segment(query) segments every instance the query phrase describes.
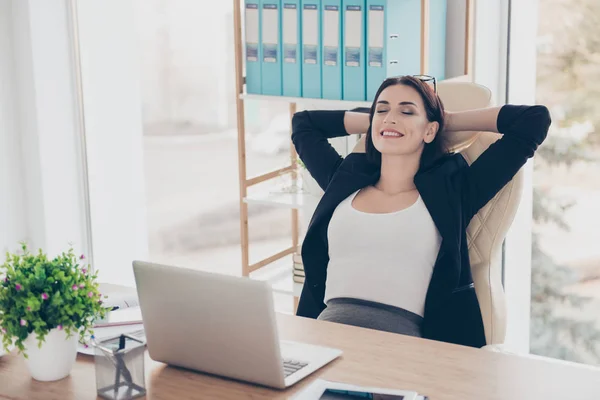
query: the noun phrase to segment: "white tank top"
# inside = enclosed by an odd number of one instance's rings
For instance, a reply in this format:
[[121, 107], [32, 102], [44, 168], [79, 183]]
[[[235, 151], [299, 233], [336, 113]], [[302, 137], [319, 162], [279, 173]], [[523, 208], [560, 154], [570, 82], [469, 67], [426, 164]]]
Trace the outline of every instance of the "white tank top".
[[333, 213], [328, 229], [329, 261], [326, 280], [325, 303], [334, 298], [353, 298], [377, 302], [405, 309], [423, 317], [426, 295], [441, 243], [441, 237], [425, 205], [420, 196], [414, 204], [407, 208], [393, 213], [380, 214], [364, 213], [353, 208], [352, 202], [358, 191], [341, 202]]

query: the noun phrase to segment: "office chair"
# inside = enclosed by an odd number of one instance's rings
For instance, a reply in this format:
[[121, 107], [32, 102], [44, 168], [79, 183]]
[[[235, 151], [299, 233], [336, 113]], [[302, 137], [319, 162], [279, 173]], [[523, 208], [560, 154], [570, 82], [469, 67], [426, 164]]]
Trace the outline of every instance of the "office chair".
[[[488, 350], [502, 350], [500, 345], [504, 343], [506, 332], [506, 309], [502, 278], [502, 243], [515, 216], [521, 198], [523, 182], [523, 174], [522, 169], [495, 197], [474, 216], [467, 229], [468, 246], [473, 278], [483, 320], [487, 346]], [[437, 91], [447, 110], [453, 112], [486, 107], [491, 104], [491, 91], [486, 87], [469, 82], [451, 81], [437, 83]], [[448, 139], [449, 150], [461, 153], [470, 165], [501, 135], [489, 132], [454, 132]], [[353, 151], [364, 152], [364, 139], [360, 140]]]

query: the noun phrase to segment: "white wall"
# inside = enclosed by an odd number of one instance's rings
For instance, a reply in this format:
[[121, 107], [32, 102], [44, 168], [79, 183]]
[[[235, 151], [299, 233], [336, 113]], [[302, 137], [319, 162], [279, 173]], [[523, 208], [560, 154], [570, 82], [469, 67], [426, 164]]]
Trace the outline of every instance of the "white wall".
[[[116, 0], [96, 1], [78, 1], [81, 51], [81, 74], [84, 90], [82, 99], [78, 97], [74, 39], [69, 0], [0, 0], [0, 188], [0, 248], [15, 250], [19, 240], [27, 240], [33, 248], [42, 248], [51, 255], [64, 251], [71, 242], [76, 251], [86, 253], [90, 229], [92, 234], [96, 269], [100, 269], [100, 280], [113, 283], [133, 284], [131, 261], [136, 258], [144, 258], [147, 253], [142, 162], [142, 129], [136, 42], [131, 1]], [[86, 199], [84, 194], [83, 133], [77, 116], [81, 99], [85, 110], [85, 129], [88, 147], [89, 195], [91, 210], [91, 229], [86, 222]]]
[[7, 250], [14, 250], [18, 241], [27, 239], [27, 223], [24, 204], [24, 198], [23, 175], [21, 165], [21, 151], [16, 114], [15, 96], [16, 90], [14, 83], [15, 79], [14, 63], [12, 61], [12, 28], [11, 19], [12, 9], [10, 0], [0, 0], [0, 152], [0, 252], [1, 250], [0, 261], [4, 260], [4, 255]]
[[18, 240], [27, 240], [32, 248], [43, 248], [50, 256], [63, 251], [72, 243], [77, 251], [85, 251], [85, 230], [83, 224], [83, 208], [79, 170], [80, 156], [78, 151], [72, 76], [70, 42], [65, 1], [48, 2], [39, 0], [7, 1], [2, 0], [0, 16], [3, 20], [1, 24], [0, 50], [3, 62], [0, 68], [0, 78], [3, 83], [0, 95], [0, 112], [2, 124], [0, 135], [3, 145], [1, 151], [7, 157], [2, 159], [2, 221], [2, 247], [14, 250]]

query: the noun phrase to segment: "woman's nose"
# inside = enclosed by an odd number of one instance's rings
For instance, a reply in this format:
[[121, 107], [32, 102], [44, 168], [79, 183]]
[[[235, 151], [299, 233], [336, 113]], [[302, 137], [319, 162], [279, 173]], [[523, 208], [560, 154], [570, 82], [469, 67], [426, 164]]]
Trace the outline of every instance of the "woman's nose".
[[396, 122], [392, 117], [391, 119], [388, 115], [384, 121], [385, 124], [396, 124]]

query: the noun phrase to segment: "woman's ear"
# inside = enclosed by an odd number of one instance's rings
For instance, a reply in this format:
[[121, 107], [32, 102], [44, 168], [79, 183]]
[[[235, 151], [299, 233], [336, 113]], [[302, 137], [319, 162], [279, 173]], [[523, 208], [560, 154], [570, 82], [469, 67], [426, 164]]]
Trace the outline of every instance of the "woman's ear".
[[424, 141], [429, 144], [430, 143], [434, 140], [438, 132], [439, 128], [439, 123], [435, 121], [430, 123], [429, 123], [426, 134], [424, 138]]

